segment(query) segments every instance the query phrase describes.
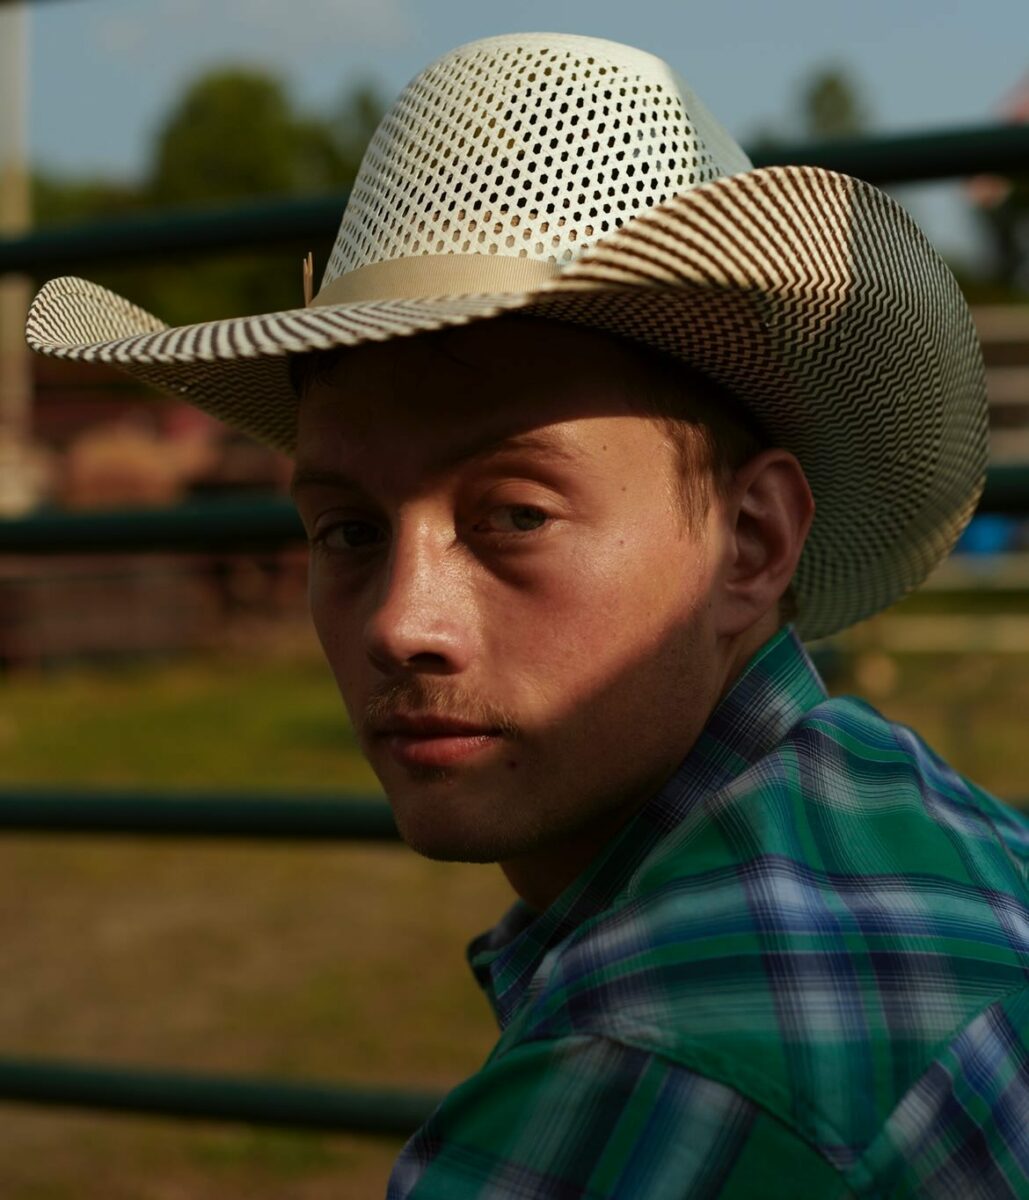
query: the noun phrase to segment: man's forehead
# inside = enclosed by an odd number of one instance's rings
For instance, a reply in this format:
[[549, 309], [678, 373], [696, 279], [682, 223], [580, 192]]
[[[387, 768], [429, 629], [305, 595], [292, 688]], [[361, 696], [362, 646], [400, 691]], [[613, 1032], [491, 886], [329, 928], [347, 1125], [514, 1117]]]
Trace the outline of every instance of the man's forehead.
[[355, 406], [387, 400], [405, 401], [431, 389], [435, 378], [446, 380], [443, 399], [452, 404], [479, 404], [490, 395], [577, 392], [580, 379], [593, 388], [606, 383], [612, 391], [652, 376], [648, 351], [623, 339], [597, 330], [547, 318], [504, 314], [494, 319], [346, 349], [339, 353], [330, 371], [319, 379], [324, 386], [317, 390], [323, 400], [328, 392]]
[[411, 336], [379, 342], [369, 342], [355, 348], [347, 357], [352, 361], [397, 363], [405, 358], [441, 357], [459, 365], [477, 370], [504, 370], [512, 363], [517, 364], [536, 354], [549, 360], [553, 366], [564, 356], [594, 358], [598, 355], [625, 357], [631, 350], [626, 340], [593, 327], [533, 314], [505, 313], [489, 319], [472, 321]]
[[[569, 423], [559, 423], [529, 428], [499, 416], [473, 434], [463, 431], [464, 435], [438, 447], [420, 448], [393, 444], [381, 447], [397, 464], [402, 458], [414, 461], [420, 474], [427, 476], [441, 475], [465, 465], [505, 455], [518, 455], [540, 462], [575, 468], [583, 465], [586, 455], [581, 438]], [[293, 492], [313, 484], [344, 486], [356, 484], [366, 462], [367, 445], [356, 439], [348, 443], [345, 437], [331, 450], [323, 443], [299, 449], [292, 484]]]

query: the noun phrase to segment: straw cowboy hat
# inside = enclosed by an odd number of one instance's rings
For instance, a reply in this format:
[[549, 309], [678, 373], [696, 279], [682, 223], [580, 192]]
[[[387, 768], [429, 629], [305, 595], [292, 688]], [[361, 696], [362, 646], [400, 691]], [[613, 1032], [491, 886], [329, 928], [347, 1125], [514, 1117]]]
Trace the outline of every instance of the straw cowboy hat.
[[533, 33], [488, 38], [454, 49], [416, 76], [388, 111], [368, 147], [317, 295], [288, 311], [173, 328], [114, 293], [78, 278], [56, 278], [41, 289], [28, 314], [27, 337], [32, 348], [53, 356], [113, 364], [288, 452], [294, 447], [297, 401], [289, 382], [286, 355], [406, 336], [515, 312], [574, 322], [640, 342], [684, 360], [722, 383], [747, 405], [772, 442], [797, 454], [812, 487], [818, 511], [794, 581], [801, 636], [829, 635], [885, 607], [916, 585], [945, 557], [975, 509], [985, 479], [987, 425], [982, 357], [967, 307], [949, 270], [905, 212], [883, 192], [858, 180], [811, 166], [753, 169], [743, 151], [664, 61], [640, 50], [590, 37]]

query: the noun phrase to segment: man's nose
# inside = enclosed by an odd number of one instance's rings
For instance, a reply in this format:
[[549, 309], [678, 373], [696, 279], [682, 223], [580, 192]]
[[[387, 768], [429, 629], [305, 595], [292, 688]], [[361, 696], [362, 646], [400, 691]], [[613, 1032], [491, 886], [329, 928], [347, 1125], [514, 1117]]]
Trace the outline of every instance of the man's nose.
[[453, 542], [453, 531], [427, 521], [400, 523], [373, 591], [373, 606], [365, 627], [366, 650], [372, 662], [388, 675], [404, 669], [421, 669], [436, 673], [458, 673], [466, 667], [471, 649], [472, 628], [469, 592]]

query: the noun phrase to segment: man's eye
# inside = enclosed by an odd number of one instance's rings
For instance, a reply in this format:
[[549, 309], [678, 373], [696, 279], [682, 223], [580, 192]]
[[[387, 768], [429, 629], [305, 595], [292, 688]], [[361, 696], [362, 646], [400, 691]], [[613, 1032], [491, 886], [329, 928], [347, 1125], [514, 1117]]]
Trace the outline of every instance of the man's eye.
[[347, 520], [332, 524], [316, 535], [314, 540], [323, 547], [330, 550], [359, 550], [376, 543], [380, 533], [378, 527], [370, 522], [358, 520]]
[[521, 505], [507, 505], [491, 510], [489, 520], [492, 531], [503, 533], [530, 533], [540, 529], [549, 518], [544, 511], [533, 506]]

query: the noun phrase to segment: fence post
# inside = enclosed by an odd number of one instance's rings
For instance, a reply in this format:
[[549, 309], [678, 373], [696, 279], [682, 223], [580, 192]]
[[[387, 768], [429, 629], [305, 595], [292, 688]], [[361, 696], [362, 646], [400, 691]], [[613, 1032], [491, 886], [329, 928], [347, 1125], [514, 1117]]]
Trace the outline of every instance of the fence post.
[[[20, 274], [0, 275], [0, 516], [13, 515], [30, 510], [37, 498], [30, 446], [31, 379], [29, 354], [24, 337], [24, 316], [31, 298], [30, 279]], [[9, 237], [27, 233], [30, 217], [28, 177], [25, 160], [25, 65], [27, 46], [25, 6], [18, 0], [0, 5], [0, 236]]]

